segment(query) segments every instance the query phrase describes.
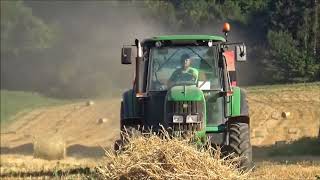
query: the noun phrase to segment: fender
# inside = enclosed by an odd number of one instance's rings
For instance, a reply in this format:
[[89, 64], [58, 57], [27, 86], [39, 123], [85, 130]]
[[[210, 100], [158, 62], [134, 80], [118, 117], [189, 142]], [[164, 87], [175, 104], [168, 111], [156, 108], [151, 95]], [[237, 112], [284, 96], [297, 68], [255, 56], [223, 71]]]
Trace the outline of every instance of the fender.
[[247, 103], [246, 93], [244, 90], [238, 87], [232, 87], [233, 93], [232, 97], [231, 95], [230, 112], [231, 112], [230, 117], [228, 121], [235, 121], [247, 123], [249, 124], [250, 123], [249, 112], [248, 101]]
[[137, 109], [139, 105], [135, 96], [135, 93], [133, 89], [131, 89], [123, 93], [120, 111], [120, 114], [121, 128], [122, 126], [137, 125], [142, 123], [140, 122], [142, 118], [138, 116]]

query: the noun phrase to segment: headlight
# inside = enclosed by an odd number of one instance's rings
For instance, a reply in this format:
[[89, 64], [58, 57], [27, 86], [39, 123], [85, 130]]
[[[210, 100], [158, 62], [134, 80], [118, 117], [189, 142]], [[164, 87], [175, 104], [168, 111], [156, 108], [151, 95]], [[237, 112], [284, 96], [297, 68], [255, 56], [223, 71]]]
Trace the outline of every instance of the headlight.
[[198, 116], [196, 115], [188, 115], [186, 118], [186, 123], [197, 123], [198, 121]]
[[173, 123], [183, 123], [183, 116], [175, 115], [173, 115]]

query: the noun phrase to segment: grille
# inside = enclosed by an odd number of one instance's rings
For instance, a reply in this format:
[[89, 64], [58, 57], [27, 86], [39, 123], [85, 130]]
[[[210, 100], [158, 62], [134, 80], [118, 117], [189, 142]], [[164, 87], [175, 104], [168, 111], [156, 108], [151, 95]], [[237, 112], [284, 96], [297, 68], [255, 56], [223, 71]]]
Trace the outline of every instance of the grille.
[[181, 124], [171, 124], [171, 126], [174, 132], [175, 131], [198, 131], [202, 129], [202, 123], [190, 123], [186, 124], [185, 123]]
[[[168, 101], [167, 104], [167, 120], [169, 124], [173, 131], [196, 131], [202, 129], [203, 121], [202, 119], [203, 117], [204, 104], [203, 101]], [[189, 114], [198, 115], [198, 117], [201, 120], [197, 123], [187, 123], [185, 122], [187, 114], [188, 116]], [[173, 123], [172, 124], [172, 119], [173, 115], [182, 115], [184, 118], [184, 122], [179, 124]]]
[[193, 114], [202, 113], [203, 111], [203, 102], [201, 101], [168, 101], [167, 104], [167, 112], [170, 114]]

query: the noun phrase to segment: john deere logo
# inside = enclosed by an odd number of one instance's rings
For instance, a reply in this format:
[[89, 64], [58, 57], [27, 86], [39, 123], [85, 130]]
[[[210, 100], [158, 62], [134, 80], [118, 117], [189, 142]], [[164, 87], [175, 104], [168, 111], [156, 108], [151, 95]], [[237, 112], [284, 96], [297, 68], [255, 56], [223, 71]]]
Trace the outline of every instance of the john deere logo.
[[188, 104], [183, 104], [183, 108], [186, 108], [184, 109], [188, 108]]

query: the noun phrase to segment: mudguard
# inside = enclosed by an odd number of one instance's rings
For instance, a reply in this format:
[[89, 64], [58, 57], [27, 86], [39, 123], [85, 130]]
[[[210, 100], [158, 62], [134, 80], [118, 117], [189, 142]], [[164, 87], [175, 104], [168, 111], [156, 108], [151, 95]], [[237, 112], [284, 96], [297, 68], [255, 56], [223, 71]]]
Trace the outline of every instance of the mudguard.
[[135, 96], [135, 91], [134, 93], [133, 89], [131, 89], [123, 93], [123, 97], [122, 98], [120, 116], [121, 120], [121, 124], [130, 124], [134, 123], [132, 121], [136, 119], [140, 119], [142, 118], [138, 116], [137, 110], [138, 106], [137, 99]]
[[249, 124], [250, 119], [249, 116], [249, 110], [248, 103], [246, 97], [246, 92], [242, 89], [238, 87], [232, 87], [233, 95], [231, 96], [230, 111], [230, 120], [235, 121], [237, 121], [247, 123]]

